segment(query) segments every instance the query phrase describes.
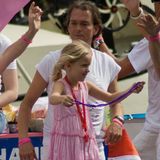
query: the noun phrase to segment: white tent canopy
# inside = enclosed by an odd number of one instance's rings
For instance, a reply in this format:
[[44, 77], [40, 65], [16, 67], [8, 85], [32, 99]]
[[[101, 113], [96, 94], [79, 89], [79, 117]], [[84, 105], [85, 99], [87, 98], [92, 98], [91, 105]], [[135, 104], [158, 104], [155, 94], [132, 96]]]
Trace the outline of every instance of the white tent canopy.
[[[40, 62], [40, 61], [49, 51], [53, 51], [61, 48], [67, 44], [71, 42], [70, 37], [61, 33], [53, 32], [47, 30], [41, 29], [40, 29], [37, 34], [34, 38], [32, 44], [30, 44], [23, 54], [23, 55], [20, 56], [17, 61], [18, 67], [21, 72], [19, 72], [19, 81], [20, 87], [19, 92], [20, 94], [25, 93], [26, 93], [27, 90], [35, 72], [35, 65]], [[6, 35], [12, 42], [15, 42], [17, 40], [27, 31], [28, 27], [24, 26], [15, 25], [11, 25], [9, 24], [3, 29], [2, 33]]]

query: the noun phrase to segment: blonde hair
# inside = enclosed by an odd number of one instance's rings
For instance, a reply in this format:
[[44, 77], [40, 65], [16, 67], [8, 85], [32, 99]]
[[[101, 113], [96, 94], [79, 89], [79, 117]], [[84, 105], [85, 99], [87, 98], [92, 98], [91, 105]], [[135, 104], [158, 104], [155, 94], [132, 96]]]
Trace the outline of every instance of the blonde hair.
[[61, 55], [58, 61], [54, 67], [53, 72], [53, 81], [57, 81], [58, 79], [62, 78], [62, 69], [64, 69], [64, 64], [66, 64], [66, 62], [72, 63], [75, 62], [84, 56], [85, 56], [91, 52], [91, 47], [85, 42], [81, 40], [76, 40], [64, 47], [61, 53]]

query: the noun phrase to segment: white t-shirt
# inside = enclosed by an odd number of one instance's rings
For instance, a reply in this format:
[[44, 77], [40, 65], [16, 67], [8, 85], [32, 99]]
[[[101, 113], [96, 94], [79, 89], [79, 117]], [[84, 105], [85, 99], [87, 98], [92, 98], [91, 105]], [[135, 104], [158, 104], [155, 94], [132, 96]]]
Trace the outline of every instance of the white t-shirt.
[[[90, 71], [87, 76], [86, 80], [91, 81], [99, 87], [105, 91], [107, 91], [109, 85], [114, 79], [118, 74], [120, 70], [120, 68], [114, 60], [109, 56], [104, 53], [101, 52], [93, 49], [93, 55], [91, 64], [89, 68]], [[46, 56], [44, 58], [37, 66], [37, 69], [40, 74], [43, 78], [48, 84], [47, 91], [48, 95], [50, 96], [51, 91], [52, 87], [53, 84], [51, 74], [52, 76], [53, 68], [59, 57], [61, 52], [61, 50], [57, 50], [59, 51], [51, 52]], [[91, 113], [91, 119], [93, 123], [93, 126], [95, 129], [97, 137], [100, 133], [102, 127], [104, 115], [104, 108], [102, 107], [100, 108], [90, 109]], [[49, 103], [48, 112], [44, 122], [44, 134], [48, 132], [49, 134], [52, 130], [53, 112], [52, 108]], [[94, 99], [90, 97], [88, 103], [92, 104], [97, 102], [98, 103], [105, 103], [103, 102], [97, 101]], [[44, 140], [45, 142], [45, 137]]]
[[148, 95], [149, 97], [148, 104], [149, 102], [146, 114], [146, 122], [151, 124], [152, 126], [156, 128], [160, 128], [160, 101], [159, 103], [160, 95], [160, 80], [159, 80], [153, 65], [153, 63], [151, 59], [148, 45], [148, 41], [146, 39], [142, 39], [133, 49], [129, 54], [128, 57], [132, 65], [137, 73], [142, 72], [140, 71], [147, 70], [148, 72]]
[[[0, 54], [4, 54], [3, 53], [8, 46], [11, 45], [11, 41], [4, 35], [0, 33]], [[15, 60], [9, 64], [6, 69], [16, 69], [17, 68], [16, 65], [16, 60]], [[0, 76], [0, 90], [1, 88], [1, 74]]]

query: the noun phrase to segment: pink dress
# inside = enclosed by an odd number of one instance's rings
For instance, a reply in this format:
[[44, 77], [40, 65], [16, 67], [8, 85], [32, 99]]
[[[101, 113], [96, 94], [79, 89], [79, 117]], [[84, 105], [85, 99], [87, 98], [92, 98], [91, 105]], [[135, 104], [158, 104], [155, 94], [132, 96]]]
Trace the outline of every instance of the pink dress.
[[[51, 141], [50, 156], [49, 160], [99, 160], [99, 153], [97, 145], [95, 138], [94, 131], [91, 122], [89, 113], [87, 107], [85, 107], [86, 111], [87, 132], [89, 136], [87, 143], [84, 139], [84, 131], [82, 127], [82, 125], [79, 114], [78, 113], [76, 105], [70, 106], [72, 107], [67, 107], [63, 105], [54, 105], [54, 116], [53, 129], [51, 137]], [[80, 93], [83, 93], [84, 101], [85, 103], [88, 98], [88, 90], [86, 85], [85, 82], [80, 82], [79, 89], [75, 91], [74, 92], [77, 98], [77, 100], [82, 101], [82, 94]], [[68, 95], [72, 95], [68, 84], [65, 80], [61, 80], [65, 86], [67, 96]], [[83, 106], [79, 105], [81, 110], [82, 112], [82, 107]]]

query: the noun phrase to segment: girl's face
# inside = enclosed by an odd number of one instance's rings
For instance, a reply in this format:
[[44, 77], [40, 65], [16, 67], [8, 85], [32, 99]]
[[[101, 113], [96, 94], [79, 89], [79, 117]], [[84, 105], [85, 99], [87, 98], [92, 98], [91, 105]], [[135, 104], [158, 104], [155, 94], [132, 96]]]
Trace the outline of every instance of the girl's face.
[[68, 68], [67, 72], [68, 78], [69, 78], [71, 82], [75, 83], [79, 81], [84, 81], [85, 78], [89, 71], [89, 66], [91, 62], [92, 54], [90, 53], [88, 54], [77, 61], [73, 63], [68, 64]]

